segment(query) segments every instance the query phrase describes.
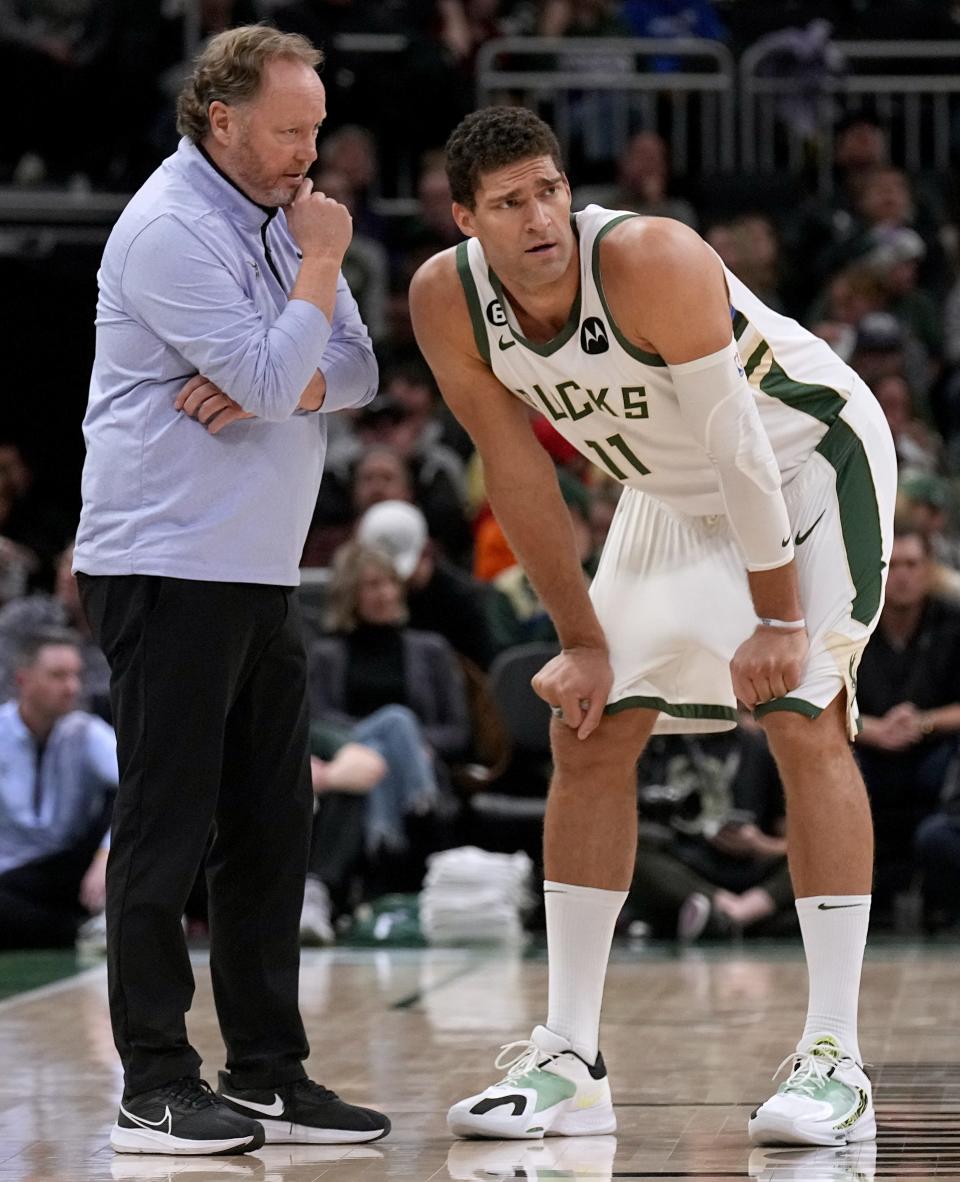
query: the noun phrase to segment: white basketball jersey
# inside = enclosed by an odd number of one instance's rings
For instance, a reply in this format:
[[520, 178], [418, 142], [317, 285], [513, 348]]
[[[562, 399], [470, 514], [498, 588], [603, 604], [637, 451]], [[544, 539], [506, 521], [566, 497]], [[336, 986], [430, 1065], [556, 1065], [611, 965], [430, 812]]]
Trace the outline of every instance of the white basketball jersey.
[[[457, 246], [458, 271], [465, 290], [478, 350], [500, 382], [544, 415], [574, 447], [618, 481], [645, 491], [688, 515], [712, 515], [724, 512], [716, 475], [707, 455], [684, 423], [667, 364], [658, 355], [638, 349], [625, 338], [611, 316], [604, 297], [598, 247], [605, 233], [633, 215], [592, 205], [573, 216], [579, 243], [580, 289], [567, 324], [548, 343], [534, 343], [524, 338], [497, 276], [489, 268], [479, 241], [473, 238]], [[879, 407], [859, 378], [827, 345], [792, 320], [769, 309], [726, 269], [733, 333], [785, 486], [799, 471], [834, 422], [841, 416], [856, 433], [858, 420], [880, 417]], [[656, 299], [656, 292], [637, 291], [636, 299]]]

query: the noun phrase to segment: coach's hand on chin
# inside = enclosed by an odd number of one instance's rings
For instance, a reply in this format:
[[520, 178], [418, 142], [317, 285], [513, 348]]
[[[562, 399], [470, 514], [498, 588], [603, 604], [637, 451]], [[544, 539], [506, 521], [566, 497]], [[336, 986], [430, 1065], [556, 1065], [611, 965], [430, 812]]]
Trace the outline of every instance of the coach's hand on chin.
[[737, 649], [730, 665], [735, 695], [747, 708], [752, 709], [763, 703], [786, 696], [800, 684], [809, 648], [809, 638], [803, 626], [795, 631], [783, 631], [758, 625], [754, 632]]

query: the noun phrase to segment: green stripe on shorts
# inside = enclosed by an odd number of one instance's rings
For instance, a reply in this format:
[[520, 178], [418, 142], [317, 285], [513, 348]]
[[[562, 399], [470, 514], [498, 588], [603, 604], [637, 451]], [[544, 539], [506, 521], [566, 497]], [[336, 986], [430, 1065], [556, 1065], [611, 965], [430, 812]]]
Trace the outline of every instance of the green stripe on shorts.
[[848, 564], [855, 589], [851, 610], [852, 619], [866, 625], [873, 620], [881, 606], [883, 560], [883, 549], [880, 516], [873, 476], [862, 440], [843, 419], [838, 419], [821, 441], [816, 450], [835, 468], [842, 531]]
[[[760, 381], [760, 390], [791, 407], [828, 425], [828, 430], [816, 450], [834, 467], [842, 530], [848, 565], [855, 590], [851, 608], [851, 618], [865, 625], [873, 620], [881, 605], [883, 559], [880, 516], [871, 469], [862, 442], [851, 426], [839, 417], [847, 401], [838, 391], [823, 385], [799, 382], [789, 377], [778, 363], [772, 359], [769, 371]], [[768, 343], [762, 340], [744, 367], [748, 378], [769, 350]]]
[[801, 698], [786, 696], [759, 704], [753, 711], [754, 718], [760, 718], [770, 713], [782, 711], [797, 713], [813, 719], [818, 718], [824, 709]]
[[652, 709], [676, 718], [729, 721], [734, 723], [738, 720], [736, 710], [730, 707], [713, 704], [696, 704], [690, 703], [680, 704], [668, 703], [663, 698], [651, 696], [631, 696], [607, 705], [604, 712], [608, 714], [615, 714], [627, 709], [643, 708]]

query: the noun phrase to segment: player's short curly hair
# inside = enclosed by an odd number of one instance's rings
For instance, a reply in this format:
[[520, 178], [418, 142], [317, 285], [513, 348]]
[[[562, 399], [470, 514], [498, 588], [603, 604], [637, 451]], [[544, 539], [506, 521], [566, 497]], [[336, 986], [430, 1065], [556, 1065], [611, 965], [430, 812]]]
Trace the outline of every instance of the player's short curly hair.
[[482, 174], [530, 157], [551, 156], [559, 171], [563, 169], [560, 147], [552, 130], [545, 122], [526, 108], [510, 106], [495, 106], [479, 110], [465, 117], [451, 134], [446, 144], [446, 169], [453, 201], [470, 209], [474, 209], [476, 192]]
[[299, 60], [314, 70], [323, 63], [323, 54], [306, 38], [298, 34], [286, 33], [265, 25], [249, 25], [231, 29], [217, 35], [210, 40], [195, 61], [193, 71], [184, 84], [177, 101], [177, 130], [195, 143], [200, 143], [210, 130], [209, 109], [211, 103], [218, 100], [227, 104], [237, 104], [254, 98], [260, 86], [264, 69], [269, 61], [276, 59]]

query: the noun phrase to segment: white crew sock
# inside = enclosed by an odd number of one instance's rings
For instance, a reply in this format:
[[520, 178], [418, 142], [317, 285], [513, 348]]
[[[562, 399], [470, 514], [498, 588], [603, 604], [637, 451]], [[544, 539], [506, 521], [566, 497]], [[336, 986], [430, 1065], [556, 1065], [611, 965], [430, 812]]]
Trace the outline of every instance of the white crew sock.
[[851, 895], [847, 896], [814, 896], [796, 900], [809, 977], [809, 997], [806, 1023], [798, 1049], [806, 1049], [815, 1035], [826, 1033], [836, 1036], [846, 1052], [862, 1063], [858, 1039], [858, 1005], [862, 964], [869, 923], [871, 895]]
[[598, 1052], [599, 1023], [607, 964], [616, 921], [627, 895], [627, 891], [618, 891], [545, 881], [544, 888], [549, 964], [549, 994], [547, 1028], [569, 1041], [574, 1050], [591, 1065], [595, 1062]]

